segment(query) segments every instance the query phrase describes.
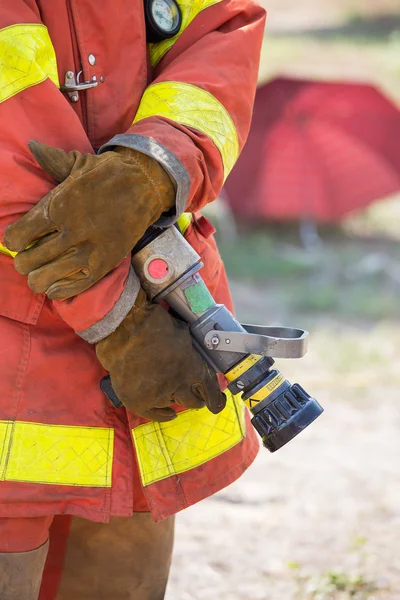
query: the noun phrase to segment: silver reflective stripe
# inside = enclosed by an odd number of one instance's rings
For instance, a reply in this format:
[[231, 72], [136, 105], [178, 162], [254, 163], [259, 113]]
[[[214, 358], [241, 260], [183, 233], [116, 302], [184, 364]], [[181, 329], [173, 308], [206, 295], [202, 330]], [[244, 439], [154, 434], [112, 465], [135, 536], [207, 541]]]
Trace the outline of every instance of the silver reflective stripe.
[[153, 158], [159, 162], [169, 174], [175, 183], [176, 191], [176, 199], [175, 214], [166, 216], [161, 216], [156, 225], [163, 227], [169, 226], [175, 223], [176, 221], [186, 209], [189, 200], [190, 182], [190, 177], [185, 167], [175, 155], [167, 148], [153, 139], [148, 137], [135, 134], [118, 134], [108, 142], [100, 148], [99, 153], [109, 150], [116, 146], [121, 146], [131, 148], [143, 153]]
[[115, 331], [120, 324], [125, 318], [134, 304], [140, 288], [140, 282], [132, 267], [131, 268], [126, 283], [125, 287], [119, 299], [110, 311], [100, 320], [89, 328], [76, 333], [86, 341], [92, 344], [97, 343]]

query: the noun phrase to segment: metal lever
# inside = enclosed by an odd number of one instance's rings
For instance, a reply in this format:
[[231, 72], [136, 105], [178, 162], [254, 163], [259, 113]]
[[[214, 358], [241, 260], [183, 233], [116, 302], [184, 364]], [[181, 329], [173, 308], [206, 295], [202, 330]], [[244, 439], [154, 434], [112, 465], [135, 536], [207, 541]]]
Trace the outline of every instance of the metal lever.
[[97, 87], [99, 83], [94, 75], [93, 80], [84, 82], [80, 82], [80, 77], [82, 74], [82, 70], [78, 73], [75, 80], [75, 73], [72, 71], [67, 71], [65, 77], [64, 85], [60, 86], [61, 91], [67, 94], [71, 101], [72, 102], [78, 102], [79, 98], [79, 92]]
[[254, 354], [274, 358], [300, 358], [306, 354], [308, 341], [307, 338], [309, 334], [306, 330], [294, 328], [280, 327], [268, 327], [242, 324], [247, 333], [241, 332], [232, 332], [211, 330], [205, 335], [204, 342], [207, 348], [220, 351], [236, 352], [244, 354]]

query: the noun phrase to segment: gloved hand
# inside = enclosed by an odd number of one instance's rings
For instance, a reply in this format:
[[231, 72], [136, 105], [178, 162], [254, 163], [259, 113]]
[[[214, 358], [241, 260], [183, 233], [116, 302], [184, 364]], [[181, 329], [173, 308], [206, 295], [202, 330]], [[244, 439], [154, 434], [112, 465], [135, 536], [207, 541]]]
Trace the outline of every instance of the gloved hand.
[[135, 304], [124, 320], [112, 334], [97, 343], [96, 348], [97, 357], [105, 369], [109, 372], [114, 390], [124, 406], [132, 412], [149, 420], [166, 421], [174, 419], [177, 413], [169, 406], [175, 402], [187, 408], [201, 408], [206, 405], [212, 413], [218, 414], [225, 406], [226, 397], [220, 390], [216, 376], [192, 346], [191, 338], [187, 325], [175, 319], [159, 305], [150, 303], [147, 299], [144, 291], [140, 290]]
[[[28, 275], [28, 284], [36, 293], [45, 292], [49, 298], [56, 300], [66, 299], [83, 292], [103, 277], [126, 257], [151, 224], [157, 221], [161, 214], [173, 207], [175, 200], [174, 185], [163, 167], [155, 160], [140, 152], [123, 146], [101, 155], [83, 155], [75, 150], [68, 154], [62, 150], [33, 141], [28, 144], [36, 160], [49, 174], [62, 183], [40, 200], [36, 206], [20, 219], [8, 227], [5, 234], [5, 244], [8, 249], [19, 252], [14, 261], [15, 268], [23, 275]], [[35, 240], [40, 240], [30, 248], [25, 250]]]

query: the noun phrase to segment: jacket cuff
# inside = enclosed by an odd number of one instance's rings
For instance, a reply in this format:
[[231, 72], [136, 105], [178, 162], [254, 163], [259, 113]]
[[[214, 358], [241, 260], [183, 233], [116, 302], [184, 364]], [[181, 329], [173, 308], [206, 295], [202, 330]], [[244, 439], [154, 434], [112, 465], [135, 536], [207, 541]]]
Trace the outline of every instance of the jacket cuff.
[[134, 149], [158, 161], [171, 177], [175, 185], [176, 191], [176, 199], [175, 208], [161, 216], [155, 225], [161, 227], [167, 227], [173, 225], [181, 215], [185, 211], [189, 201], [190, 181], [189, 175], [185, 167], [177, 157], [167, 148], [150, 137], [134, 134], [118, 134], [100, 148], [99, 153], [111, 150], [116, 146], [121, 146]]
[[138, 277], [131, 266], [125, 286], [120, 297], [109, 312], [101, 319], [89, 327], [76, 333], [86, 341], [92, 344], [97, 343], [115, 331], [120, 324], [125, 318], [134, 304], [140, 288], [140, 283]]

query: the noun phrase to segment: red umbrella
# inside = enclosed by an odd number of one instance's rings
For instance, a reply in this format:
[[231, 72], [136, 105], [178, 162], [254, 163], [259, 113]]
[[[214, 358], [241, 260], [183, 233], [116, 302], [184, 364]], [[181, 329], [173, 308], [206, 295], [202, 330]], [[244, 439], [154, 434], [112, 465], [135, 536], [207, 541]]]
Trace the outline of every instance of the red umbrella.
[[257, 90], [253, 119], [248, 141], [234, 169], [226, 182], [225, 191], [234, 212], [241, 217], [282, 220], [311, 218], [321, 222], [336, 221], [352, 211], [366, 206], [374, 201], [400, 190], [400, 110], [373, 86], [347, 83], [327, 83], [279, 78], [261, 87]]

